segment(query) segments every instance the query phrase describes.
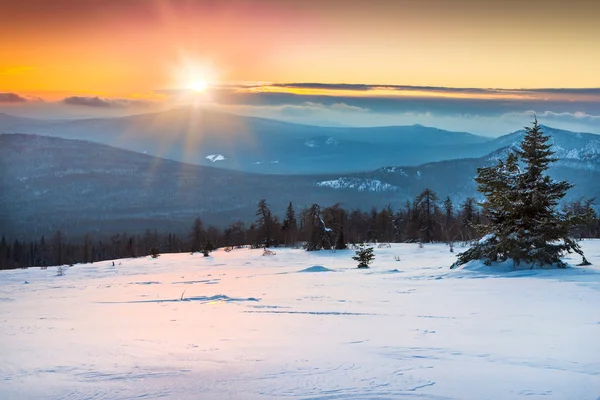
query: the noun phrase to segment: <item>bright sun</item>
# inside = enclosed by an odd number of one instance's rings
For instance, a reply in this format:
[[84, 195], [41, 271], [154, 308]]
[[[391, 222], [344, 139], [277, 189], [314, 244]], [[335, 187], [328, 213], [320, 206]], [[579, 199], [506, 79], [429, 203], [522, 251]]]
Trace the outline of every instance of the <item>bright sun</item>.
[[193, 91], [198, 92], [200, 92], [206, 90], [207, 86], [207, 82], [202, 80], [197, 80], [192, 82], [187, 86]]

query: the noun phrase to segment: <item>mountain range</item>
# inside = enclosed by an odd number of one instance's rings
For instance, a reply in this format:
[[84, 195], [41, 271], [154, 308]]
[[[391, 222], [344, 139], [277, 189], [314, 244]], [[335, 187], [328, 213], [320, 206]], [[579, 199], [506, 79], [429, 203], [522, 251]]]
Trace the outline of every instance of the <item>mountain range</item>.
[[23, 133], [47, 135], [70, 139], [88, 140], [155, 156], [198, 165], [213, 166], [241, 171], [274, 174], [300, 174], [357, 172], [376, 169], [384, 165], [417, 165], [427, 162], [472, 156], [482, 156], [496, 148], [492, 139], [463, 132], [452, 132], [420, 125], [365, 128], [308, 126], [261, 118], [239, 116], [198, 108], [183, 108], [162, 112], [114, 118], [104, 118], [73, 120], [40, 120], [15, 117], [0, 113], [0, 133]]
[[[316, 181], [335, 177], [325, 175], [317, 179], [313, 176], [264, 175], [182, 163], [87, 141], [23, 134], [0, 134], [0, 234], [11, 237], [38, 236], [59, 229], [73, 235], [85, 232], [140, 232], [146, 229], [179, 232], [186, 231], [195, 217], [200, 216], [207, 222], [223, 226], [240, 219], [247, 220], [254, 215], [256, 205], [261, 198], [266, 198], [276, 212], [281, 212], [292, 200], [298, 205], [326, 204], [340, 201], [338, 192], [315, 186]], [[371, 204], [372, 193], [357, 193], [350, 196], [351, 204]]]
[[[471, 149], [472, 157], [417, 164], [386, 163], [374, 153], [366, 153], [356, 159], [354, 169], [377, 164], [375, 168], [349, 173], [324, 169], [318, 173], [290, 174], [274, 173], [266, 174], [223, 168], [226, 156], [217, 151], [212, 152], [205, 165], [195, 165], [93, 142], [30, 134], [0, 134], [0, 234], [12, 237], [40, 236], [60, 228], [73, 236], [89, 232], [140, 232], [146, 229], [179, 232], [186, 231], [194, 218], [200, 216], [208, 223], [224, 226], [238, 219], [251, 223], [259, 200], [265, 197], [276, 214], [281, 215], [290, 200], [299, 209], [314, 203], [329, 205], [339, 202], [347, 209], [391, 206], [397, 209], [425, 188], [431, 188], [441, 197], [450, 196], [456, 204], [468, 196], [477, 196], [474, 178], [478, 167], [493, 163], [521, 141], [523, 130], [494, 139], [416, 126], [414, 133], [423, 128], [423, 136], [433, 135], [427, 139], [433, 142], [437, 133], [450, 149]], [[550, 136], [558, 161], [551, 166], [550, 173], [555, 179], [566, 179], [576, 185], [569, 192], [567, 199], [600, 197], [600, 135], [578, 133], [543, 127]], [[258, 119], [248, 119], [256, 123], [278, 127], [291, 125], [296, 131], [290, 134], [267, 132], [272, 137], [279, 138], [283, 153], [281, 163], [269, 163], [268, 167], [274, 169], [288, 160], [283, 144], [295, 140], [308, 150], [316, 148], [337, 148], [339, 144], [315, 142], [315, 148], [305, 144], [309, 138], [301, 136], [319, 128]], [[375, 148], [386, 149], [385, 135], [395, 138], [389, 141], [403, 143], [409, 150], [413, 139], [417, 148], [425, 149], [422, 140], [407, 133], [405, 138], [391, 128], [374, 129], [373, 137], [364, 138], [368, 130], [349, 128], [354, 143], [363, 146], [368, 138]], [[73, 121], [51, 122], [52, 126], [73, 126]], [[456, 136], [462, 143], [459, 147], [448, 144]], [[16, 126], [34, 123], [16, 118]], [[254, 128], [253, 137], [261, 137], [260, 129]], [[131, 133], [132, 137], [136, 135], [143, 146], [143, 135]], [[332, 140], [346, 141], [341, 134]], [[48, 126], [38, 120], [40, 130]], [[5, 124], [10, 119], [3, 116], [1, 122]]]

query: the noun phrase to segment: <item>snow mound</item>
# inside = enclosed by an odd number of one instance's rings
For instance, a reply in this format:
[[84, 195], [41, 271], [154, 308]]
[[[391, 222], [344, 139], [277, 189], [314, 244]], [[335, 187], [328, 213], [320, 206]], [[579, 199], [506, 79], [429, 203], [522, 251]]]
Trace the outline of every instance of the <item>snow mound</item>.
[[538, 265], [534, 265], [522, 262], [518, 265], [511, 259], [501, 262], [494, 262], [487, 266], [482, 260], [474, 260], [456, 268], [455, 271], [461, 271], [486, 275], [511, 274], [516, 273], [521, 276], [525, 271], [526, 275], [537, 274], [538, 271], [542, 271], [555, 270], [559, 269], [557, 265], [546, 266], [542, 267]]
[[392, 270], [385, 271], [385, 273], [389, 274], [393, 274], [399, 273], [403, 272], [397, 269], [390, 269]]
[[333, 272], [333, 270], [325, 267], [323, 266], [316, 265], [299, 271], [297, 271], [302, 273], [307, 272]]

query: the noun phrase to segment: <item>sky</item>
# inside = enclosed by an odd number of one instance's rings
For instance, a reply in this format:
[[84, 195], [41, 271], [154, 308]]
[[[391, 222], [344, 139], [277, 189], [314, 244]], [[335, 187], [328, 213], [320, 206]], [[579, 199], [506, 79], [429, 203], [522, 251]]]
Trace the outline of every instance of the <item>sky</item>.
[[318, 1], [282, 0], [4, 0], [0, 18], [0, 112], [24, 116], [46, 118], [109, 116], [156, 111], [185, 104], [201, 104], [230, 112], [324, 125], [355, 125], [359, 126], [419, 123], [492, 135], [526, 124], [533, 112], [548, 118], [546, 124], [600, 133], [600, 47], [600, 2], [592, 0], [369, 0], [322, 0]]

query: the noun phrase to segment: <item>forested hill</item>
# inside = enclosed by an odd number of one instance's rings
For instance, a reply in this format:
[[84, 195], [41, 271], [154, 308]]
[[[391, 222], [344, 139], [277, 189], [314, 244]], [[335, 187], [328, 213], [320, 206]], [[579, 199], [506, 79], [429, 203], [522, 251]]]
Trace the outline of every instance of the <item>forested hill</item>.
[[[305, 175], [264, 175], [186, 164], [90, 142], [32, 135], [0, 135], [0, 233], [8, 237], [35, 237], [61, 229], [70, 234], [79, 235], [85, 232], [139, 232], [149, 229], [162, 229], [174, 232], [186, 231], [194, 217], [200, 216], [208, 222], [223, 227], [239, 219], [249, 222], [255, 219], [256, 205], [260, 199], [267, 199], [275, 214], [282, 215], [290, 200], [300, 209], [316, 203], [325, 206], [340, 203], [348, 210], [390, 206], [395, 209], [402, 207], [425, 189], [430, 188], [442, 199], [449, 195], [457, 205], [470, 196], [477, 196], [474, 178], [477, 167], [493, 163], [505, 154], [505, 148], [481, 158], [451, 160], [412, 167], [383, 167], [373, 171], [353, 174]], [[597, 154], [591, 152], [577, 158], [564, 157], [551, 166], [550, 173], [555, 179], [566, 179], [576, 185], [568, 192], [567, 199], [600, 197], [600, 160]]]

